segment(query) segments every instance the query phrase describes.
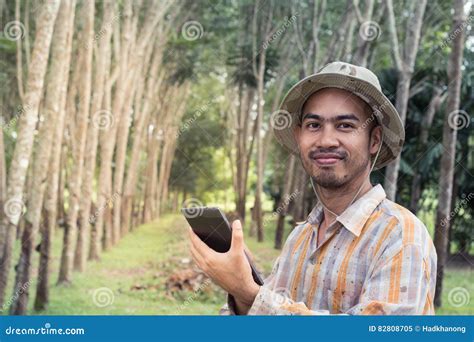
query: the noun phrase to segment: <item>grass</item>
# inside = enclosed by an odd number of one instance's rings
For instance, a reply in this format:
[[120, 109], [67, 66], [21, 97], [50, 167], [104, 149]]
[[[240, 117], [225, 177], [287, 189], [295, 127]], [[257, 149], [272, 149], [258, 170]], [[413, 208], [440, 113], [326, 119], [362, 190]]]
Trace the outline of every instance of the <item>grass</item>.
[[[162, 217], [158, 222], [142, 225], [125, 236], [118, 244], [103, 254], [100, 261], [88, 263], [86, 271], [82, 273], [75, 272], [71, 285], [56, 285], [62, 239], [62, 231], [57, 232], [53, 243], [50, 304], [45, 311], [35, 312], [32, 307], [36, 284], [34, 280], [30, 288], [31, 303], [30, 314], [53, 315], [166, 315], [170, 314], [185, 315], [217, 314], [219, 309], [225, 301], [225, 293], [213, 284], [203, 287], [201, 291], [183, 291], [177, 295], [167, 293], [165, 283], [169, 276], [178, 269], [189, 267], [182, 262], [190, 259], [187, 247], [186, 222], [180, 215], [170, 214]], [[443, 302], [444, 306], [437, 310], [437, 314], [451, 315], [456, 314], [474, 314], [474, 303], [471, 299], [468, 304], [460, 307], [455, 306], [467, 293], [470, 298], [474, 298], [474, 275], [471, 269], [448, 269], [444, 280]], [[273, 248], [274, 231], [267, 231], [265, 242], [259, 244], [255, 238], [246, 236], [246, 243], [253, 253], [257, 263], [264, 274], [268, 274], [279, 252]], [[275, 227], [275, 219], [267, 219], [268, 227]], [[9, 288], [12, 288], [14, 274], [11, 274]], [[14, 253], [19, 254], [18, 241]], [[288, 224], [285, 232], [289, 233], [290, 228]], [[249, 228], [247, 225], [243, 230], [247, 233]], [[447, 298], [451, 290], [451, 299]]]

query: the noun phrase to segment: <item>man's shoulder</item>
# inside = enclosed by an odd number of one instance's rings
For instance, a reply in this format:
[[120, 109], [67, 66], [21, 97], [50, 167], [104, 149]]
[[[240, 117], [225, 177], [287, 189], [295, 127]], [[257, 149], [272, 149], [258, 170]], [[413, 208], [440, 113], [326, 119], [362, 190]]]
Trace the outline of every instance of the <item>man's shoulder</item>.
[[394, 227], [395, 231], [395, 235], [403, 245], [414, 244], [422, 246], [432, 242], [430, 235], [424, 223], [414, 214], [408, 209], [388, 199], [384, 199], [379, 206], [384, 215], [386, 220], [395, 220], [396, 224]]

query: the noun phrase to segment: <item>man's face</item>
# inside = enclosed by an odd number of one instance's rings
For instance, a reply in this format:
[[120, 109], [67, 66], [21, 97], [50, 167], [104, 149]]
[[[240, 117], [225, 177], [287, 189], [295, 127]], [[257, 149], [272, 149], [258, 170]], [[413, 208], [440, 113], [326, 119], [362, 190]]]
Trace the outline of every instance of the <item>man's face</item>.
[[301, 126], [297, 126], [295, 130], [295, 136], [300, 148], [300, 155], [305, 169], [315, 182], [324, 188], [332, 189], [341, 188], [364, 173], [370, 171], [370, 155], [376, 153], [381, 139], [381, 127], [375, 127], [372, 131], [372, 140], [369, 136], [371, 129], [376, 123], [369, 106], [363, 100], [347, 91], [335, 88], [325, 88], [311, 95], [303, 106], [301, 120]]

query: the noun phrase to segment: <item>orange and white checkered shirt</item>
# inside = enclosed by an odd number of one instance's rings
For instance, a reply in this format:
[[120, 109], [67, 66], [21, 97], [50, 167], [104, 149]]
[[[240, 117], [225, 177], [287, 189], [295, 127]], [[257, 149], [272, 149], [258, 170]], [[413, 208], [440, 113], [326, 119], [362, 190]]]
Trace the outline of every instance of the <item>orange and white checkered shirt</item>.
[[[253, 315], [331, 314], [368, 315], [407, 315], [434, 314], [433, 300], [435, 288], [437, 255], [431, 238], [425, 226], [418, 218], [405, 208], [387, 199], [385, 192], [380, 184], [374, 187], [345, 210], [327, 230], [321, 244], [317, 247], [317, 231], [323, 215], [322, 207], [318, 204], [310, 214], [305, 222], [295, 227], [288, 238], [281, 253], [264, 285], [260, 289], [248, 314]], [[230, 295], [228, 302], [221, 310], [220, 314], [235, 314], [233, 299]]]

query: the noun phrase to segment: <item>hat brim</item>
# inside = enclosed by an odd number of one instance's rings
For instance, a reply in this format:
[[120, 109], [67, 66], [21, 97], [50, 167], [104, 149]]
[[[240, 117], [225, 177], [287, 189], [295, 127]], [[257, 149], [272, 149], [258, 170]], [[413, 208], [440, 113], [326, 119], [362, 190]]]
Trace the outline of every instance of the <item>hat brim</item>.
[[303, 105], [311, 94], [324, 88], [338, 88], [346, 90], [362, 98], [373, 110], [383, 131], [383, 141], [381, 149], [375, 165], [373, 169], [379, 169], [385, 166], [399, 155], [403, 146], [405, 135], [404, 127], [398, 112], [386, 96], [378, 89], [370, 83], [349, 75], [343, 75], [334, 73], [315, 74], [303, 79], [290, 89], [282, 101], [279, 111], [272, 114], [271, 123], [274, 135], [279, 142], [281, 144], [292, 153], [298, 155], [299, 149], [294, 133], [294, 128], [299, 122], [299, 118]]

